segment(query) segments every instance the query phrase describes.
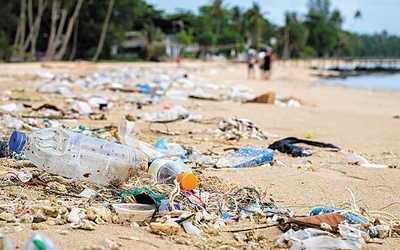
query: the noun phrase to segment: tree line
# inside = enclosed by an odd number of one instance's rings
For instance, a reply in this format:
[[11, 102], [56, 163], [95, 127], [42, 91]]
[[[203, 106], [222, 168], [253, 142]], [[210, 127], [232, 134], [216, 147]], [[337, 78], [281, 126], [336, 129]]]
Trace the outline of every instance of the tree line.
[[[207, 52], [229, 54], [233, 47], [237, 53], [251, 47], [259, 50], [269, 48], [274, 49], [278, 57], [284, 59], [318, 57], [387, 57], [396, 58], [400, 57], [400, 38], [383, 31], [378, 34], [359, 34], [350, 32], [343, 29], [344, 18], [338, 9], [332, 9], [330, 0], [307, 0], [307, 14], [301, 15], [296, 12], [288, 12], [284, 13], [285, 23], [282, 27], [275, 24], [268, 18], [269, 12], [263, 12], [259, 3], [254, 2], [250, 8], [244, 9], [238, 6], [230, 6], [223, 0], [210, 0], [209, 4], [201, 6], [197, 14], [187, 10], [178, 10], [173, 14], [167, 14], [143, 0], [16, 0], [0, 0], [0, 60], [5, 61], [64, 60], [107, 60], [112, 58], [111, 53], [112, 45], [124, 43], [127, 31], [138, 31], [147, 38], [149, 45], [141, 51], [142, 58], [149, 59], [150, 54], [154, 53], [152, 45], [162, 44], [168, 34], [175, 34], [175, 38], [182, 47], [196, 45], [197, 50], [184, 56], [198, 57]], [[362, 13], [360, 9], [353, 15], [353, 23], [362, 21]]]

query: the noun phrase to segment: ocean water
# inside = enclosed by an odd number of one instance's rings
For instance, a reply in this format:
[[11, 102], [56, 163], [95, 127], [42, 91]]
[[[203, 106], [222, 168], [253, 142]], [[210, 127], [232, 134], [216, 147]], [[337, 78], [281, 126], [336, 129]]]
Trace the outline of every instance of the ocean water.
[[393, 74], [373, 74], [353, 76], [349, 76], [345, 78], [338, 77], [332, 78], [327, 78], [322, 80], [323, 83], [342, 86], [347, 86], [352, 87], [363, 88], [371, 90], [378, 89], [389, 90], [400, 91], [400, 73], [395, 73]]

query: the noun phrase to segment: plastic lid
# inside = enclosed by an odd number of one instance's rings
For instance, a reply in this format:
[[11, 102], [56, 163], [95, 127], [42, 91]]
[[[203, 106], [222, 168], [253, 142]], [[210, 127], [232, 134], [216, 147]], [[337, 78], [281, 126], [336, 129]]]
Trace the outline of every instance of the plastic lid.
[[10, 139], [9, 140], [9, 149], [12, 151], [21, 152], [24, 147], [26, 139], [26, 135], [24, 132], [14, 131], [11, 135]]
[[189, 172], [183, 172], [177, 176], [177, 181], [179, 182], [180, 186], [180, 188], [187, 190], [192, 190], [196, 188], [198, 184], [198, 179], [193, 173]]

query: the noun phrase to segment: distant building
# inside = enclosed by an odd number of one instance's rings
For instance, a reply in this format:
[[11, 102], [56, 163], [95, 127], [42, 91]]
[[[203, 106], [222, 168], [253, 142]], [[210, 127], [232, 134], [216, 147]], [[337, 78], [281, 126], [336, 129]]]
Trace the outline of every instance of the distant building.
[[[139, 31], [129, 31], [125, 33], [126, 39], [121, 43], [116, 42], [112, 45], [111, 50], [111, 56], [114, 58], [142, 58], [146, 51], [147, 46], [150, 45], [148, 40], [146, 36], [143, 32]], [[198, 50], [198, 46], [196, 45], [184, 47], [177, 42], [175, 38], [175, 35], [182, 31], [184, 27], [183, 21], [173, 21], [165, 22], [165, 20], [161, 21], [156, 23], [156, 26], [160, 28], [166, 36], [165, 40], [161, 42], [162, 46], [165, 46], [165, 54], [172, 59], [181, 53], [182, 49], [186, 52], [191, 53]]]
[[111, 56], [115, 58], [140, 58], [139, 54], [144, 50], [145, 50], [147, 45], [148, 45], [148, 40], [147, 38], [142, 32], [138, 31], [130, 31], [125, 33], [126, 35], [126, 40], [119, 44], [115, 42], [111, 49]]
[[126, 32], [126, 39], [123, 44], [124, 48], [143, 48], [147, 46], [148, 45], [148, 41], [147, 37], [142, 34], [141, 32], [137, 31], [128, 31], [130, 32]]

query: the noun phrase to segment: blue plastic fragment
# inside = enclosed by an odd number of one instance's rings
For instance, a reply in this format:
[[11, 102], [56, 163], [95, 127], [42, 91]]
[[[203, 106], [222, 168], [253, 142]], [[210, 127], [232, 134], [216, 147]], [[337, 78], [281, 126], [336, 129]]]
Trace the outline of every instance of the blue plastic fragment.
[[157, 141], [155, 145], [155, 148], [161, 150], [168, 150], [168, 145], [167, 136], [164, 136], [159, 139]]
[[230, 220], [231, 219], [230, 215], [226, 212], [224, 212], [221, 216], [222, 219], [225, 220]]
[[259, 147], [247, 146], [248, 147], [244, 147], [229, 155], [225, 158], [230, 162], [232, 168], [239, 168], [254, 167], [262, 165], [273, 161], [274, 153], [274, 151], [270, 149], [266, 148]]
[[[357, 224], [355, 223], [364, 224], [368, 224], [369, 222], [368, 220], [352, 212], [345, 212], [344, 216], [347, 222], [351, 224]], [[311, 216], [316, 215], [327, 213], [342, 211], [342, 209], [334, 207], [325, 206], [323, 207], [317, 207], [313, 209], [310, 213]]]

